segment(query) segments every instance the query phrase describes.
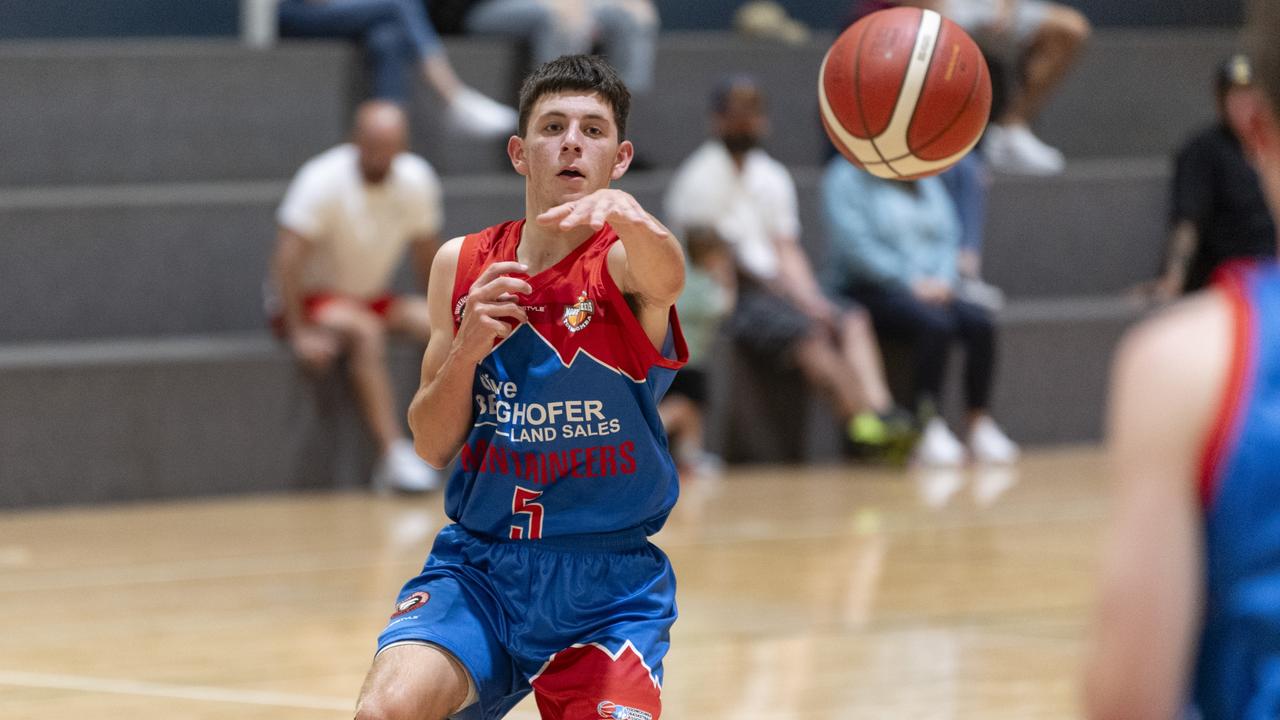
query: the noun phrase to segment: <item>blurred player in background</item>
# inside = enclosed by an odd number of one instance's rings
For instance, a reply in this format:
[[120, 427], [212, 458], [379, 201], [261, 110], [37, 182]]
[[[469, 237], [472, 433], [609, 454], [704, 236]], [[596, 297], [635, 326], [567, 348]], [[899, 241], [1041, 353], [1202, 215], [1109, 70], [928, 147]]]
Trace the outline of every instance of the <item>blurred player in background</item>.
[[1251, 165], [1241, 142], [1227, 115], [1227, 106], [1232, 95], [1249, 90], [1253, 83], [1253, 71], [1247, 56], [1237, 54], [1219, 66], [1215, 82], [1218, 122], [1194, 135], [1178, 152], [1172, 192], [1173, 217], [1170, 241], [1163, 275], [1148, 288], [1154, 299], [1164, 302], [1204, 288], [1217, 268], [1225, 262], [1242, 258], [1268, 259], [1276, 256], [1276, 228], [1259, 183], [1257, 172]]
[[[1109, 441], [1118, 494], [1101, 570], [1101, 597], [1086, 678], [1086, 705], [1090, 719], [1139, 720], [1146, 718], [1256, 719], [1280, 717], [1280, 474], [1280, 269], [1271, 262], [1228, 269], [1210, 289], [1173, 306], [1129, 333], [1120, 351], [1113, 376]], [[1280, 0], [1253, 0], [1246, 29], [1257, 86], [1229, 98], [1227, 113], [1259, 175], [1269, 207], [1280, 208]]]
[[409, 248], [421, 282], [426, 287], [442, 221], [441, 188], [435, 172], [423, 158], [407, 152], [408, 128], [404, 112], [394, 103], [371, 100], [358, 107], [351, 142], [337, 146], [308, 161], [296, 174], [277, 213], [278, 235], [272, 266], [273, 291], [267, 302], [276, 327], [300, 361], [311, 370], [325, 371], [344, 353], [360, 407], [381, 452], [372, 480], [375, 487], [417, 492], [438, 488], [441, 477], [417, 456], [405, 434], [395, 404], [385, 356], [388, 332], [401, 333], [425, 343], [430, 333], [425, 297], [418, 295], [396, 295], [389, 289], [392, 274]]
[[661, 529], [678, 495], [678, 483], [656, 406], [687, 355], [673, 307], [684, 283], [684, 258], [678, 240], [631, 196], [607, 186], [626, 172], [635, 152], [624, 136], [631, 96], [613, 69], [597, 57], [563, 56], [534, 70], [521, 89], [519, 134], [508, 141], [508, 156], [525, 181], [526, 217], [448, 241], [435, 258], [429, 294], [432, 336], [423, 360], [422, 383], [409, 411], [418, 451], [440, 467], [459, 457], [445, 494], [446, 513], [455, 522], [440, 532], [421, 574], [404, 585], [358, 703], [358, 718], [500, 718], [532, 690], [544, 719], [659, 718], [662, 665], [676, 613], [671, 562], [646, 538]]

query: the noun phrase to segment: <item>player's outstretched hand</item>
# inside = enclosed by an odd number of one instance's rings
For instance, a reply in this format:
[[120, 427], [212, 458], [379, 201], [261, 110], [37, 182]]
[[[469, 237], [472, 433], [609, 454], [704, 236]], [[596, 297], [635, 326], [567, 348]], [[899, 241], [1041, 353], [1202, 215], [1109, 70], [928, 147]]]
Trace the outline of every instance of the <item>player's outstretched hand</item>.
[[639, 231], [658, 236], [666, 236], [670, 232], [642, 207], [633, 196], [620, 190], [605, 188], [578, 199], [564, 203], [548, 210], [537, 217], [536, 221], [541, 225], [565, 231], [578, 227], [588, 226], [598, 232], [607, 222], [621, 235], [625, 235], [630, 231]]
[[458, 332], [454, 340], [455, 351], [470, 362], [478, 363], [492, 350], [495, 340], [508, 337], [517, 325], [528, 321], [526, 312], [519, 304], [518, 295], [532, 293], [532, 287], [525, 280], [510, 276], [514, 273], [526, 273], [528, 269], [524, 264], [509, 261], [495, 263], [487, 267], [471, 287], [467, 296]]

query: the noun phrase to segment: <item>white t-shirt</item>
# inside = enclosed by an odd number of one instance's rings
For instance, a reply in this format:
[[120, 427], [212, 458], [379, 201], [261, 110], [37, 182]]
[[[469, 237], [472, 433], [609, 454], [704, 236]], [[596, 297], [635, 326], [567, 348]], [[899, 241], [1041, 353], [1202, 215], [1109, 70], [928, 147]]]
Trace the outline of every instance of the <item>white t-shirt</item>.
[[385, 292], [395, 269], [409, 243], [416, 238], [432, 235], [440, 231], [443, 219], [440, 180], [425, 159], [410, 153], [402, 153], [393, 160], [389, 174], [379, 185], [366, 184], [359, 170], [357, 148], [345, 143], [316, 156], [302, 166], [291, 183], [277, 212], [277, 223], [314, 243], [301, 279], [303, 292], [329, 292], [360, 298], [372, 298]]
[[678, 169], [665, 197], [666, 218], [679, 235], [692, 226], [713, 226], [724, 241], [732, 247], [739, 263], [752, 274], [766, 280], [776, 277], [779, 271], [779, 258], [775, 242], [797, 242], [801, 229], [794, 181], [785, 167], [759, 148], [748, 151], [740, 174], [728, 151], [719, 140], [711, 140], [701, 146]]

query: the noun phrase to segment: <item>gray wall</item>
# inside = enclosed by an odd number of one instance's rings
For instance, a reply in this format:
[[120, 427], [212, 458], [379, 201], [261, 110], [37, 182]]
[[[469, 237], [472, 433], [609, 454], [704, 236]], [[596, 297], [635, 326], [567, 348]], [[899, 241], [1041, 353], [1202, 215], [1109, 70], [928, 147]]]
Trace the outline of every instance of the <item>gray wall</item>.
[[[140, 37], [236, 35], [238, 26], [239, 0], [0, 0], [0, 38]], [[1066, 3], [1082, 9], [1098, 26], [1223, 26], [1239, 24], [1242, 16], [1242, 0], [1070, 0]], [[667, 29], [728, 29], [731, 25], [734, 12], [745, 0], [655, 0]], [[789, 13], [814, 28], [837, 28], [853, 2], [849, 0], [779, 0]]]

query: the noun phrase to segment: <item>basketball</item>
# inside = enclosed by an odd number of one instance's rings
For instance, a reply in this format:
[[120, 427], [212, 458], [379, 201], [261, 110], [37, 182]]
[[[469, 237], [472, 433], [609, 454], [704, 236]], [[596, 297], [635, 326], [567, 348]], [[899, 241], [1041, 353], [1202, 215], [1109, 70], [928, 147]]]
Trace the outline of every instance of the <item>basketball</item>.
[[935, 12], [906, 6], [873, 12], [852, 25], [838, 37], [823, 59], [818, 86], [822, 122], [835, 147], [852, 163], [881, 178], [906, 180], [938, 174], [956, 163], [978, 143], [988, 121], [993, 96], [988, 66], [978, 46], [959, 26]]

